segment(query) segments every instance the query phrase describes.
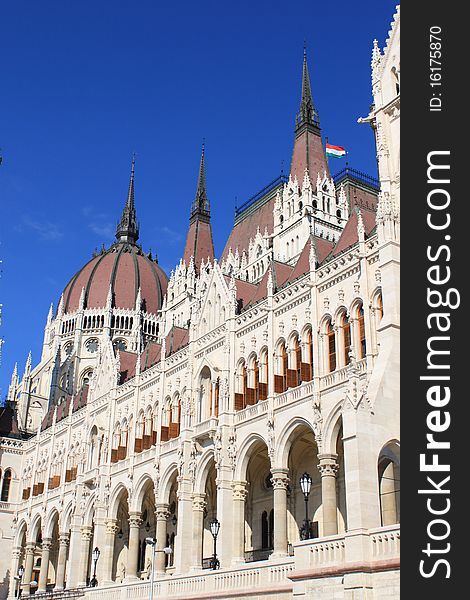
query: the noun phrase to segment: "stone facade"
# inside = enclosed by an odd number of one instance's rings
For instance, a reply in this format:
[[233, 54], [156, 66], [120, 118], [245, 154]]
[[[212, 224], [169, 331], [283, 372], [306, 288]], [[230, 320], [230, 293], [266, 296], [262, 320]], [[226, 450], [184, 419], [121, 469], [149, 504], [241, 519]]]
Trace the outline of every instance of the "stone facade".
[[[110, 292], [102, 306], [89, 306], [91, 279], [76, 307], [68, 310], [65, 292], [56, 311], [48, 314], [41, 361], [33, 368], [30, 356], [21, 379], [15, 369], [8, 396], [22, 434], [0, 439], [1, 474], [11, 473], [7, 498], [0, 503], [0, 532], [5, 542], [0, 559], [3, 596], [13, 598], [19, 582], [13, 577], [23, 565], [22, 597], [33, 591], [83, 589], [96, 572], [98, 586], [81, 592], [89, 599], [148, 598], [153, 569], [156, 597], [167, 598], [398, 599], [399, 537], [399, 14], [398, 9], [383, 53], [374, 42], [372, 62], [373, 107], [367, 119], [376, 133], [380, 191], [354, 171], [346, 173], [348, 188], [317, 167], [327, 159], [305, 162], [304, 178], [276, 182], [241, 210], [221, 262], [210, 255], [200, 263], [181, 261], [171, 276], [159, 312], [148, 312], [140, 287], [127, 308]], [[187, 248], [211, 248], [210, 210], [206, 194], [203, 156]], [[319, 140], [319, 121], [311, 97], [305, 58], [302, 101], [297, 123], [294, 156], [300, 156], [307, 139]], [[132, 187], [118, 231], [118, 244], [104, 253], [127, 251], [137, 257]], [[216, 546], [220, 569], [210, 570], [213, 547], [210, 522], [216, 518], [221, 523]], [[351, 201], [350, 190], [357, 189], [376, 211], [360, 208]], [[312, 485], [306, 502], [299, 480], [307, 472]], [[101, 553], [95, 566], [91, 553], [96, 546]], [[156, 550], [144, 541], [154, 537]]]

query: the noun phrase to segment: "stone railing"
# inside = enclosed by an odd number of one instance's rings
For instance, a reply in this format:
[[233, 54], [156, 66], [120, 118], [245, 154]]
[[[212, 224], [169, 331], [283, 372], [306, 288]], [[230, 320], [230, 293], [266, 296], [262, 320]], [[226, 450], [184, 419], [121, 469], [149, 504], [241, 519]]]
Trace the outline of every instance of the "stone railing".
[[193, 437], [200, 437], [204, 435], [208, 435], [212, 432], [216, 431], [218, 424], [218, 417], [211, 417], [193, 426]]
[[[289, 579], [289, 575], [294, 571], [293, 557], [287, 557], [279, 562], [271, 561], [264, 561], [255, 567], [243, 565], [232, 569], [223, 569], [216, 571], [207, 571], [189, 576], [180, 576], [176, 575], [159, 580], [154, 583], [154, 597], [161, 599], [171, 599], [185, 600], [192, 597], [196, 598], [200, 595], [205, 598], [213, 593], [236, 592], [238, 598], [245, 591], [252, 596], [254, 590], [259, 590], [260, 595], [284, 588], [288, 591], [292, 589], [292, 583]], [[88, 589], [86, 593], [87, 600], [129, 600], [148, 599], [150, 594], [150, 583], [146, 581], [141, 583], [123, 584], [118, 584], [108, 588]]]
[[264, 400], [258, 402], [239, 411], [235, 415], [235, 422], [238, 423], [244, 422], [252, 419], [258, 416], [266, 413], [268, 409], [268, 400]]
[[395, 558], [400, 555], [400, 525], [393, 525], [370, 530], [371, 548], [371, 557], [374, 559], [380, 559]]
[[[345, 382], [349, 379], [350, 375], [350, 366], [346, 366], [320, 377], [320, 389], [325, 390]], [[365, 358], [357, 361], [357, 369], [360, 376], [362, 376], [366, 371], [367, 366]]]
[[295, 401], [299, 399], [304, 398], [313, 394], [314, 388], [314, 381], [303, 383], [298, 386], [292, 388], [276, 396], [274, 400], [275, 407], [277, 408], [284, 405], [290, 404]]

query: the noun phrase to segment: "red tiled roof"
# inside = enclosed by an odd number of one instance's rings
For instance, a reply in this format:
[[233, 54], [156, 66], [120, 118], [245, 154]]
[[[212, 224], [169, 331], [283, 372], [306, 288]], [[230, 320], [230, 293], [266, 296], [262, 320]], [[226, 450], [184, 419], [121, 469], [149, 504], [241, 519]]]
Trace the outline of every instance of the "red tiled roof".
[[198, 270], [202, 261], [206, 262], [209, 257], [212, 263], [215, 256], [213, 242], [211, 226], [209, 223], [196, 219], [190, 225], [187, 236], [183, 259], [188, 267], [192, 255], [194, 258], [194, 263], [196, 270]]
[[183, 347], [188, 343], [189, 339], [189, 329], [173, 326], [166, 338], [166, 357], [174, 353], [178, 350]]
[[[333, 251], [333, 255], [337, 255], [349, 247], [358, 242], [358, 237], [357, 228], [358, 220], [357, 211], [354, 209], [351, 214], [341, 235]], [[370, 235], [376, 224], [376, 213], [362, 208], [361, 213], [364, 224], [366, 236]]]
[[155, 314], [161, 309], [163, 298], [167, 288], [167, 276], [157, 263], [145, 256], [138, 246], [125, 243], [116, 243], [104, 253], [91, 259], [71, 280], [64, 290], [64, 306], [65, 312], [74, 312], [78, 307], [82, 289], [85, 288], [85, 308], [102, 308], [106, 306], [110, 283], [113, 291], [113, 303], [116, 308], [134, 309], [139, 287], [141, 288], [141, 295], [145, 310], [150, 313]]
[[[306, 273], [310, 271], [310, 262], [309, 258], [310, 254], [310, 239], [308, 239], [289, 278], [290, 282]], [[323, 238], [315, 237], [315, 243], [318, 263], [321, 264], [331, 252], [334, 246], [333, 242], [327, 240]]]
[[315, 133], [306, 128], [295, 139], [291, 165], [291, 176], [293, 181], [296, 175], [298, 182], [301, 187], [304, 178], [305, 168], [307, 167], [312, 185], [316, 186], [318, 172], [323, 177], [324, 170], [329, 178], [329, 170], [320, 133]]
[[120, 365], [119, 369], [120, 371], [119, 386], [130, 379], [135, 376], [136, 372], [137, 354], [122, 350], [119, 351]]
[[161, 352], [162, 348], [161, 344], [153, 342], [148, 342], [143, 351], [141, 355], [141, 370], [142, 372], [153, 366], [155, 364], [159, 362], [161, 358]]
[[18, 426], [16, 413], [15, 409], [10, 406], [0, 407], [0, 436], [11, 437], [21, 437], [21, 435]]

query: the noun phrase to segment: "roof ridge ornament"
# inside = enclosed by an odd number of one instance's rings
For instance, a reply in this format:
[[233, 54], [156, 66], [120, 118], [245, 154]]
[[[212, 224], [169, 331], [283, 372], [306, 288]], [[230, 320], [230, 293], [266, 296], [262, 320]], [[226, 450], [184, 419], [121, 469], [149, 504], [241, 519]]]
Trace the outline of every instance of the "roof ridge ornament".
[[203, 139], [197, 186], [196, 195], [191, 208], [190, 221], [194, 220], [199, 217], [199, 218], [203, 217], [204, 220], [210, 219], [210, 203], [207, 196], [205, 170], [205, 142]]

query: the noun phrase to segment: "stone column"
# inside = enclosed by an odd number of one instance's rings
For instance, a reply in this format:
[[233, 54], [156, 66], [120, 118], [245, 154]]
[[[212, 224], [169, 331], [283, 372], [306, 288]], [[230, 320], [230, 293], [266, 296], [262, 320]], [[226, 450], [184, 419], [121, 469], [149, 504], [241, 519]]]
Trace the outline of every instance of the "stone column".
[[156, 540], [155, 573], [157, 575], [164, 575], [166, 570], [165, 563], [165, 555], [162, 549], [166, 546], [167, 526], [167, 521], [170, 515], [169, 510], [169, 504], [158, 504], [155, 511], [156, 517]]
[[319, 454], [318, 458], [320, 462], [318, 466], [321, 476], [322, 500], [323, 528], [323, 536], [334, 535], [338, 533], [337, 512], [336, 476], [339, 468], [336, 454]]
[[30, 591], [30, 584], [32, 577], [33, 566], [34, 558], [34, 554], [36, 546], [36, 542], [29, 542], [26, 544], [26, 548], [25, 571], [23, 577], [24, 586], [23, 587], [23, 595], [29, 595]]
[[204, 511], [207, 504], [205, 500], [206, 494], [194, 494], [192, 499], [193, 515], [193, 536], [192, 559], [191, 563], [194, 570], [198, 570], [202, 568], [203, 550], [204, 522]]
[[273, 486], [274, 514], [274, 546], [273, 557], [284, 556], [287, 554], [287, 492], [289, 480], [288, 475], [288, 469], [280, 468], [271, 470]]
[[15, 594], [19, 588], [19, 581], [14, 577], [18, 574], [19, 563], [22, 547], [14, 547], [12, 551], [12, 558], [10, 575], [9, 588], [9, 597], [14, 598]]
[[118, 532], [117, 519], [108, 519], [106, 522], [106, 527], [104, 547], [103, 556], [101, 564], [101, 580], [103, 585], [112, 583], [112, 568], [114, 555], [115, 537], [116, 533]]
[[217, 552], [221, 568], [229, 567], [231, 563], [233, 554], [233, 500], [232, 477], [232, 468], [227, 466], [221, 465], [218, 470], [218, 475], [216, 480], [217, 490], [217, 517], [221, 525], [217, 541]]
[[191, 565], [191, 557], [188, 551], [191, 547], [192, 541], [192, 503], [190, 487], [193, 483], [186, 479], [180, 478], [178, 484], [177, 499], [178, 497], [177, 528], [174, 553], [175, 552], [174, 560], [175, 574], [179, 574], [186, 573], [189, 569]]
[[64, 589], [65, 581], [65, 572], [66, 566], [67, 552], [69, 544], [69, 533], [59, 533], [59, 549], [57, 567], [56, 579], [55, 590], [60, 590]]
[[232, 564], [245, 563], [245, 503], [247, 495], [247, 481], [235, 481], [233, 484], [233, 555]]
[[138, 559], [139, 539], [140, 527], [142, 523], [141, 514], [140, 512], [132, 512], [129, 516], [129, 541], [127, 561], [127, 565], [126, 580], [136, 580], [137, 578]]
[[[69, 555], [68, 565], [66, 569], [66, 579], [68, 588], [74, 588], [78, 585], [80, 574], [79, 570], [80, 566], [81, 535], [80, 526], [76, 523], [72, 523], [70, 536]], [[77, 520], [75, 516], [73, 520]]]
[[88, 565], [90, 545], [93, 535], [93, 531], [91, 526], [83, 526], [81, 529], [81, 539], [79, 571], [78, 584], [79, 586], [86, 585], [87, 581], [88, 569]]
[[48, 576], [49, 562], [50, 551], [52, 543], [52, 538], [43, 538], [42, 545], [41, 564], [37, 591], [40, 592], [46, 591], [47, 580]]

